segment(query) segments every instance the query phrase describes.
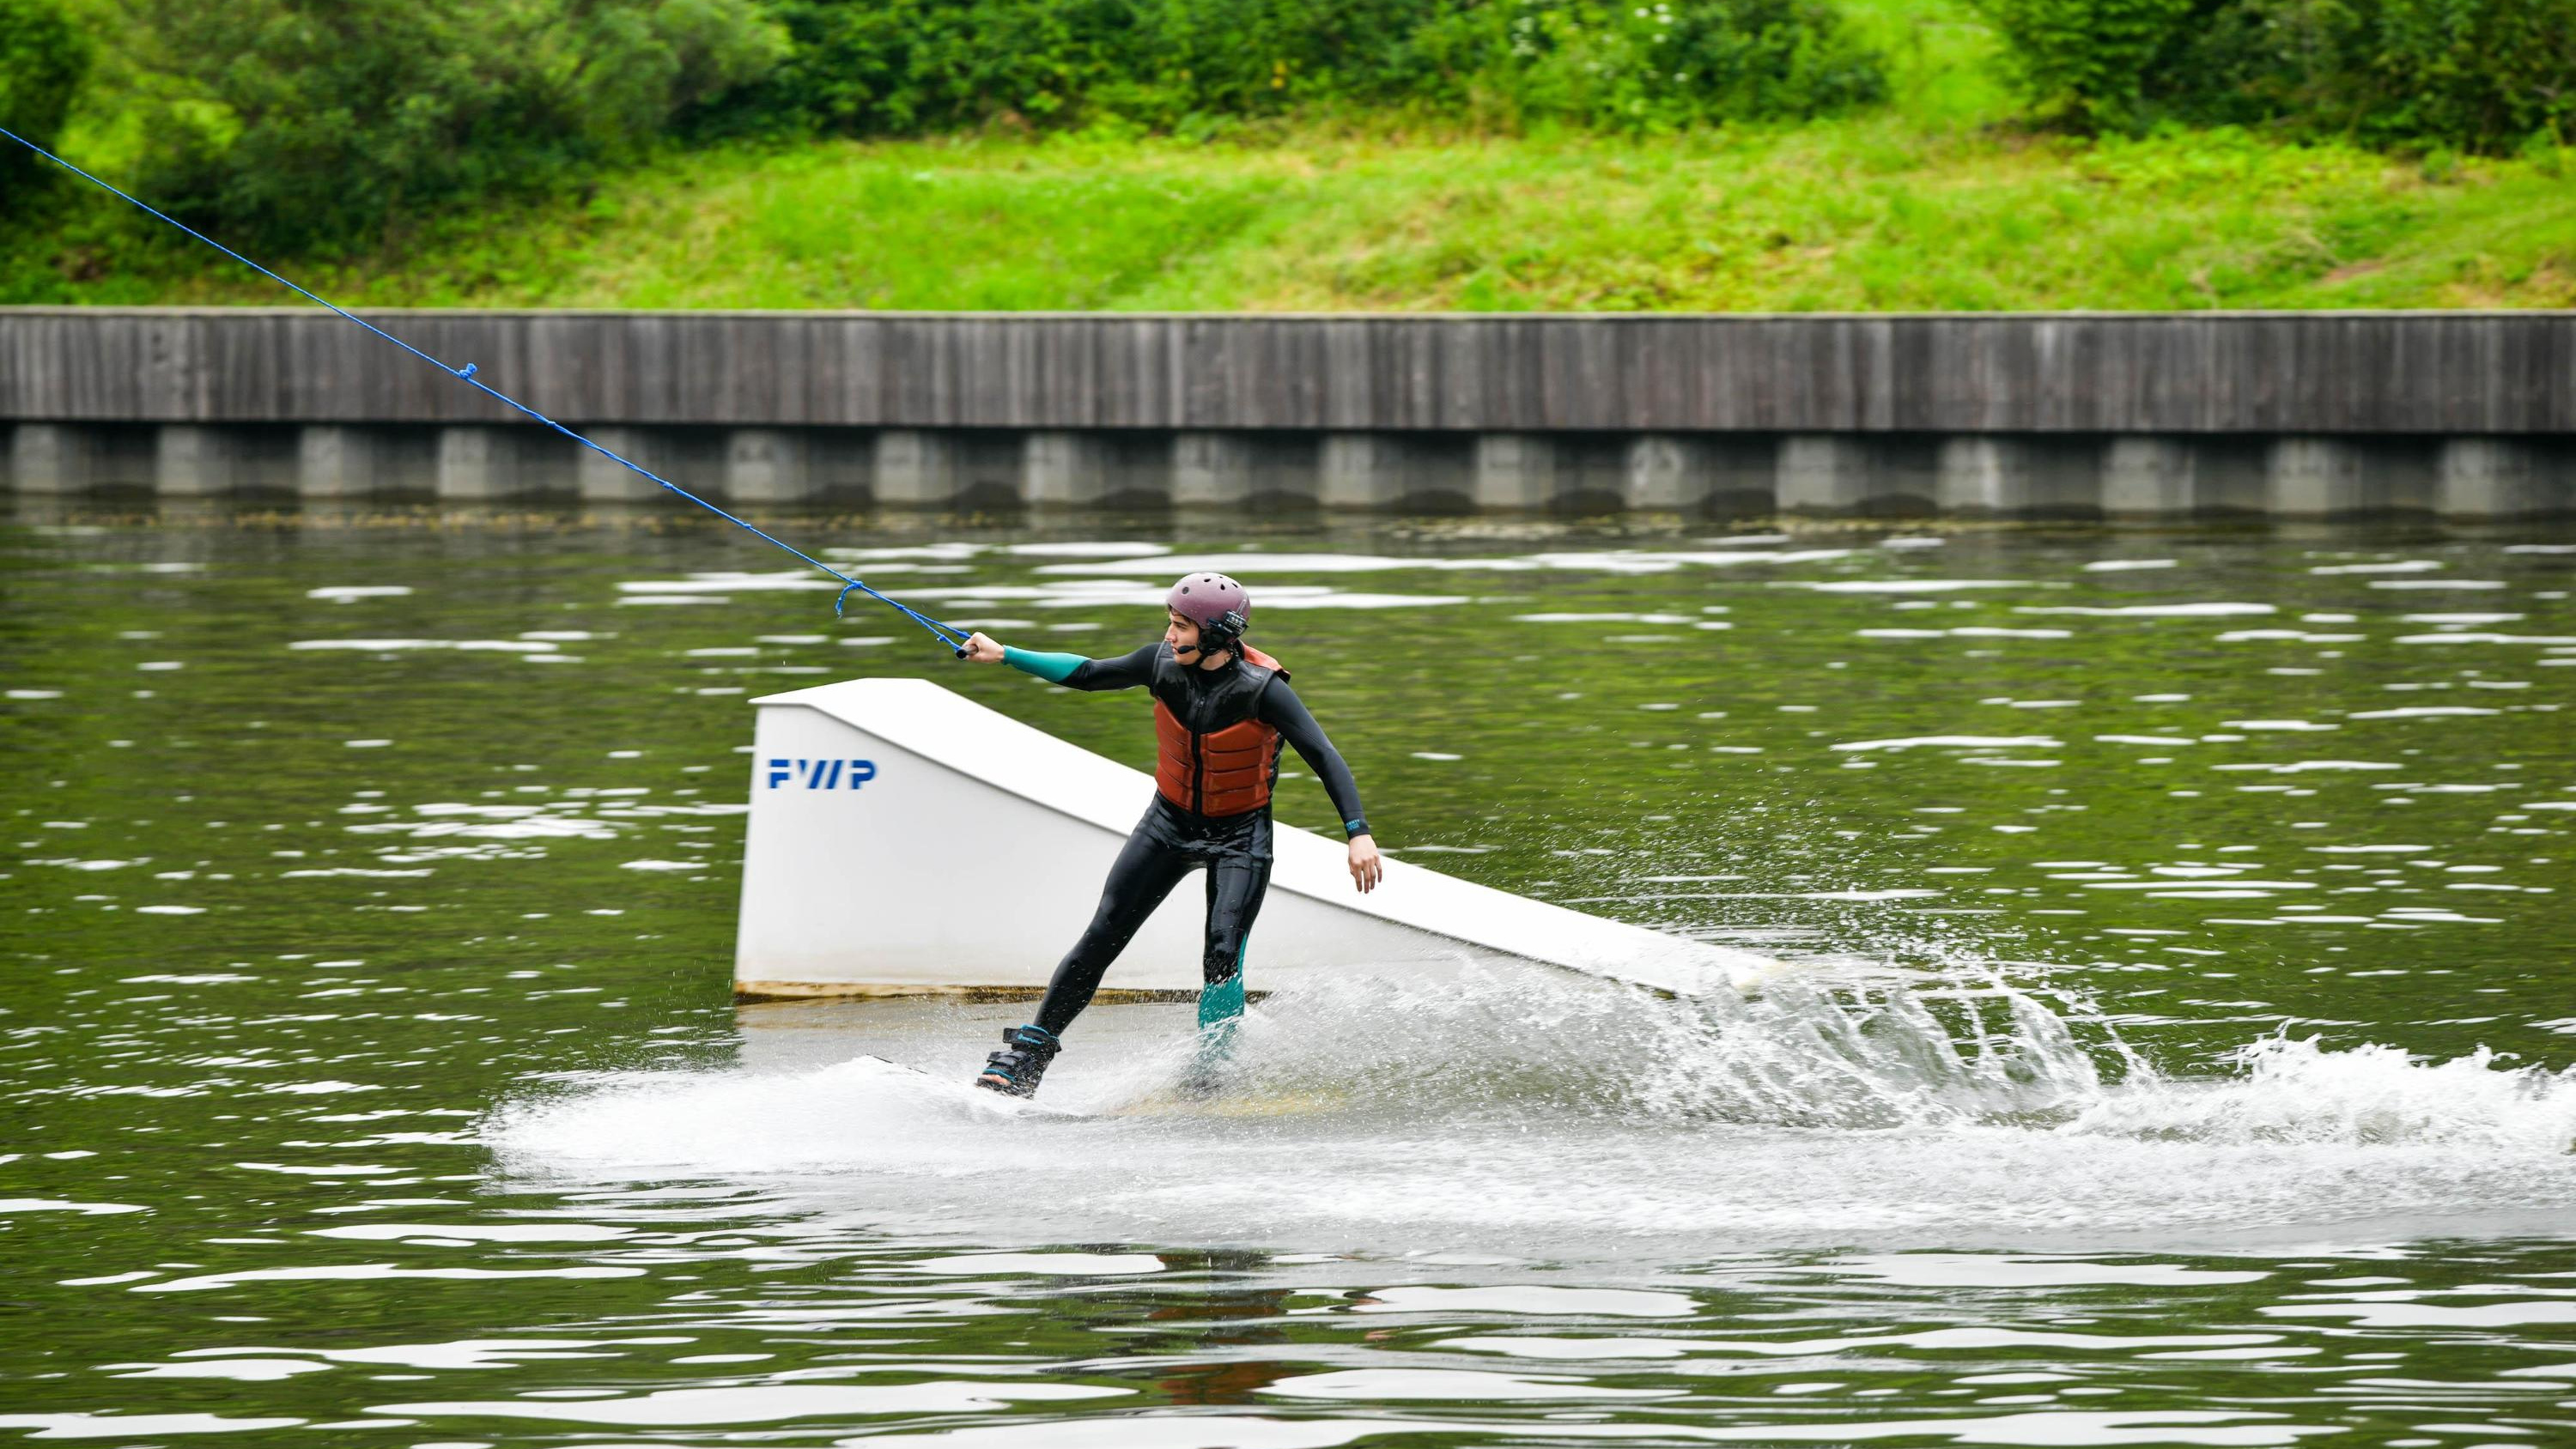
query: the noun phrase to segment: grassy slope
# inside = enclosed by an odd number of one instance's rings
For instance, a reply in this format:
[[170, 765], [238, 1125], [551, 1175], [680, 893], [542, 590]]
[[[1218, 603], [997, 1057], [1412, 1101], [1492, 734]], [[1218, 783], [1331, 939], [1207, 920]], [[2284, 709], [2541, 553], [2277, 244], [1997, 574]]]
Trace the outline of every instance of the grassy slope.
[[[1896, 103], [1867, 116], [1801, 127], [1644, 141], [1572, 135], [1492, 137], [1317, 126], [1214, 146], [1098, 135], [804, 146], [688, 155], [606, 182], [592, 199], [456, 217], [381, 255], [301, 270], [335, 296], [381, 304], [751, 307], [1230, 309], [1937, 309], [2576, 305], [2576, 154], [2466, 165], [2432, 180], [2419, 164], [2339, 147], [2292, 147], [2225, 134], [2089, 143], [2017, 134], [1984, 58], [1989, 39], [1950, 5], [1871, 0], [1854, 6], [1896, 56]], [[166, 262], [79, 288], [91, 300], [270, 301], [270, 291], [188, 263]]]

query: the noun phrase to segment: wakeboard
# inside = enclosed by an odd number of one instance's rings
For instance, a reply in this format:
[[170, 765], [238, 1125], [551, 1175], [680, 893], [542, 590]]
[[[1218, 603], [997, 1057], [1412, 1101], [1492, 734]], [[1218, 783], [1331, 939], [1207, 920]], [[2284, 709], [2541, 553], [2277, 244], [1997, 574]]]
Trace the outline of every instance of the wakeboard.
[[939, 1096], [953, 1098], [972, 1110], [1001, 1117], [1067, 1121], [1092, 1120], [1095, 1115], [1066, 1109], [1029, 1098], [1011, 1096], [954, 1079], [873, 1054], [865, 1054], [856, 1059], [902, 1075], [932, 1089]]
[[1313, 1091], [1271, 1095], [1247, 1095], [1224, 1091], [1222, 1084], [1203, 1079], [1186, 1082], [1098, 1112], [1079, 1111], [1027, 1098], [1009, 1096], [873, 1054], [865, 1054], [855, 1059], [895, 1073], [979, 1114], [1014, 1119], [1061, 1121], [1098, 1121], [1113, 1117], [1180, 1116], [1241, 1118], [1299, 1116], [1335, 1110], [1347, 1104], [1345, 1094]]

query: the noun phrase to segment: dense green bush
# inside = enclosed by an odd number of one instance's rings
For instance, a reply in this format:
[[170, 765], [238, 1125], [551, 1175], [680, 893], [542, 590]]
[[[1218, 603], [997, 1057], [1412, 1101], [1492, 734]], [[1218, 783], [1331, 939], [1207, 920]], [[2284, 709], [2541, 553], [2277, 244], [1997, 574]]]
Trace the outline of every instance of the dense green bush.
[[795, 42], [792, 58], [729, 118], [770, 126], [854, 134], [917, 133], [1011, 117], [1039, 126], [1110, 113], [1147, 125], [1169, 125], [1193, 115], [1243, 115], [1278, 109], [1315, 95], [1380, 92], [1422, 5], [1415, 0], [982, 0], [766, 0]]
[[137, 0], [138, 83], [123, 102], [149, 140], [138, 182], [157, 200], [275, 250], [362, 238], [400, 217], [459, 198], [544, 184], [578, 165], [625, 159], [651, 143], [678, 113], [766, 73], [785, 50], [785, 37], [746, 0], [225, 0]]
[[1512, 6], [1465, 6], [1455, 17], [1469, 27], [1501, 25], [1501, 45], [1472, 76], [1472, 84], [1521, 114], [1560, 117], [1606, 126], [1671, 127], [1702, 121], [1804, 119], [1881, 99], [1886, 87], [1881, 59], [1845, 27], [1838, 12], [1817, 0], [1652, 0], [1647, 3], [1525, 2]]
[[[56, 0], [0, 0], [0, 126], [38, 145], [52, 149], [91, 57], [91, 46]], [[0, 138], [0, 202], [34, 185], [49, 167], [31, 153]]]
[[2562, 145], [2576, 114], [2576, 0], [1973, 0], [2004, 40], [2006, 65], [2038, 119], [2088, 129], [2133, 129], [2158, 120], [2262, 125], [2296, 135], [2349, 137], [2373, 144], [2507, 151], [2539, 135]]
[[1588, 124], [1676, 126], [1699, 121], [1805, 117], [1878, 99], [1885, 89], [1879, 58], [1852, 35], [1826, 0], [1670, 0], [1617, 4], [1585, 0], [765, 0], [795, 41], [795, 54], [766, 84], [720, 116], [722, 125], [895, 135], [1010, 119], [1041, 126], [1116, 118], [1152, 127], [1183, 127], [1321, 103], [1410, 105], [1438, 112], [1568, 119]]
[[2213, 8], [2193, 0], [1971, 0], [1978, 11], [1994, 25], [2003, 42], [2006, 74], [2041, 120], [2091, 129], [2128, 127], [2142, 117], [2149, 88], [2162, 90], [2187, 39], [2193, 11]]
[[2373, 144], [2429, 144], [2492, 152], [2512, 149], [2539, 135], [2563, 145], [2576, 114], [2576, 0], [2249, 0], [2211, 36], [2203, 72], [2223, 84], [2200, 92], [2193, 110], [2200, 115], [2253, 111], [2292, 121], [2302, 131], [2350, 135]]

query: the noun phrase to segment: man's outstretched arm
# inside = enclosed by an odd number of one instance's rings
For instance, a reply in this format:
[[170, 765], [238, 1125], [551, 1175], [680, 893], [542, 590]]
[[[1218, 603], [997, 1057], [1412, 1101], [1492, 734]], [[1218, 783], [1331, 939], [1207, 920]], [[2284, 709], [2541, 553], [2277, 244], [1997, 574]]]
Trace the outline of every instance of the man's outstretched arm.
[[1118, 690], [1149, 684], [1159, 645], [1149, 643], [1128, 655], [1107, 659], [1089, 659], [1075, 654], [1034, 651], [1001, 645], [979, 632], [970, 638], [968, 658], [974, 662], [1000, 662], [1055, 684], [1086, 691]]

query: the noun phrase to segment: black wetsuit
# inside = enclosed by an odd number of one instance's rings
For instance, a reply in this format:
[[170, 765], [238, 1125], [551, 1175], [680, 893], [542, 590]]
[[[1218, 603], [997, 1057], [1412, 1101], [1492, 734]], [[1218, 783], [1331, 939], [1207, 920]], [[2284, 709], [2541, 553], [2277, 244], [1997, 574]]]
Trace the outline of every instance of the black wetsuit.
[[[1058, 1036], [1089, 1003], [1107, 969], [1183, 876], [1193, 869], [1207, 869], [1203, 980], [1212, 989], [1239, 978], [1248, 936], [1264, 897], [1272, 864], [1272, 821], [1269, 805], [1213, 817], [1173, 803], [1158, 791], [1114, 864], [1091, 923], [1058, 965], [1034, 1024]], [[1350, 836], [1369, 833], [1351, 771], [1282, 675], [1244, 667], [1239, 654], [1218, 670], [1202, 670], [1176, 660], [1168, 645], [1159, 641], [1112, 660], [1006, 649], [1006, 660], [1015, 667], [1070, 688], [1096, 692], [1147, 686], [1184, 726], [1203, 735], [1250, 719], [1274, 728], [1322, 781]]]

